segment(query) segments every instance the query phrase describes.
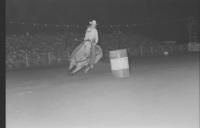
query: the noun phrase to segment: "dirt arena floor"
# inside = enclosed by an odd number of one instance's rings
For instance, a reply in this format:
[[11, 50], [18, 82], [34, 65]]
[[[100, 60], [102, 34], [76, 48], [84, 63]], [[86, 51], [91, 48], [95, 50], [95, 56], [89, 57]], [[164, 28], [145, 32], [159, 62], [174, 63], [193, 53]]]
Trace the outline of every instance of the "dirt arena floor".
[[63, 66], [57, 67], [31, 69], [6, 72], [6, 122], [7, 128], [199, 128], [199, 56], [196, 54], [188, 54], [190, 55], [174, 56], [151, 57], [133, 58], [133, 63], [131, 67], [131, 76], [128, 78], [120, 79], [113, 76], [110, 70], [109, 62], [101, 62], [95, 66], [94, 70], [90, 71], [86, 76], [81, 72], [73, 76], [69, 76], [67, 72], [67, 67]]

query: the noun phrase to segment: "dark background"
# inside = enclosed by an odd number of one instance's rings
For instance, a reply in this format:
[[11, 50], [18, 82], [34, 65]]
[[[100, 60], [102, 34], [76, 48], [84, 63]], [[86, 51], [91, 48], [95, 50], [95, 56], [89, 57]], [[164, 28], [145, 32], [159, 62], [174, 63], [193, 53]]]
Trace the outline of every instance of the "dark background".
[[[133, 24], [154, 23], [150, 24], [133, 28], [138, 33], [162, 39], [166, 39], [187, 40], [187, 30], [186, 25], [188, 16], [198, 16], [199, 8], [199, 0], [6, 0], [6, 22], [12, 21], [27, 22], [51, 24], [72, 24], [87, 25], [89, 20], [96, 19], [100, 27], [101, 25], [120, 24]], [[16, 33], [22, 31], [33, 31], [33, 29], [30, 30], [30, 25], [7, 24], [7, 33]], [[171, 20], [174, 22], [167, 22]], [[50, 29], [54, 31], [56, 29]], [[79, 30], [83, 32], [83, 29]]]
[[159, 20], [173, 18], [179, 18], [186, 17], [192, 15], [198, 15], [199, 0], [6, 0], [6, 14], [7, 20], [16, 20], [31, 21], [35, 21], [47, 23], [70, 23], [85, 24], [91, 19], [96, 19], [99, 23], [104, 24], [135, 23], [139, 22], [143, 22], [146, 20]]

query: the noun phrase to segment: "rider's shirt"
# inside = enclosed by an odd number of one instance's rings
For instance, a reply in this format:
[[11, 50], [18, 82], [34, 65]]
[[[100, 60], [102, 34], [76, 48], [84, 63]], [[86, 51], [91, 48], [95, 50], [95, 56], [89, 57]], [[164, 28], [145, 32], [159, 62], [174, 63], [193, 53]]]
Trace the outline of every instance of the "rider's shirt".
[[98, 34], [97, 29], [92, 27], [88, 27], [86, 31], [86, 32], [84, 40], [89, 40], [95, 43], [96, 45], [98, 42]]

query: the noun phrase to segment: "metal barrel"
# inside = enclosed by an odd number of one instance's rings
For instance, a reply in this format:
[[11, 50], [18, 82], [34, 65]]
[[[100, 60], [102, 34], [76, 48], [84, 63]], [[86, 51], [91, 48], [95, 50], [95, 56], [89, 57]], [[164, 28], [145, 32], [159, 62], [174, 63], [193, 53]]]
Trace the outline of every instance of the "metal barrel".
[[123, 78], [131, 76], [130, 75], [129, 68], [129, 64], [128, 60], [127, 51], [126, 49], [118, 49], [120, 50], [116, 50], [110, 51], [109, 55], [110, 57], [110, 62], [112, 73], [115, 77]]

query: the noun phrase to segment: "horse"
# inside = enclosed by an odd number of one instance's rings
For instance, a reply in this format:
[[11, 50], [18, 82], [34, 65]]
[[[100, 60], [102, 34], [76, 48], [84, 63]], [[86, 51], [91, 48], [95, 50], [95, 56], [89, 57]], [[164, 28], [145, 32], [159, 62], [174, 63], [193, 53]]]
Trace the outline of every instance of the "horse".
[[[87, 72], [92, 68], [89, 66], [90, 58], [90, 45], [91, 45], [89, 41], [84, 41], [86, 42], [83, 42], [75, 48], [71, 55], [69, 60], [70, 62], [69, 68], [68, 70], [70, 74], [74, 74], [84, 68], [85, 68], [85, 69], [84, 73], [87, 74]], [[98, 63], [101, 58], [103, 57], [103, 53], [101, 47], [98, 45], [96, 45], [95, 48], [95, 55], [96, 55], [95, 59], [94, 64]]]

